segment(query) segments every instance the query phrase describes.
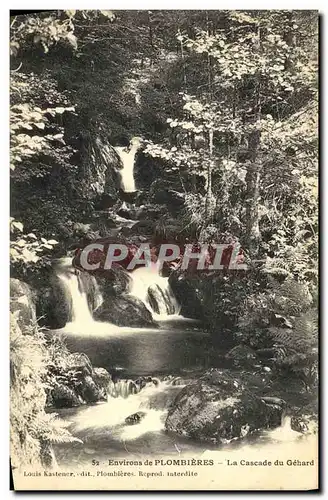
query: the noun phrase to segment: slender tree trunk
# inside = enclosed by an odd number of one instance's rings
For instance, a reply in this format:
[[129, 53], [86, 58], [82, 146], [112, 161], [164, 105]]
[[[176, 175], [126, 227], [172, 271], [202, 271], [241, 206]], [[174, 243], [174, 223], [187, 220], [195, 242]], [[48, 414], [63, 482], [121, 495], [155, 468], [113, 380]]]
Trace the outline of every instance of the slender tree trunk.
[[[293, 29], [294, 19], [293, 13], [291, 10], [287, 15], [288, 19], [286, 32], [284, 34], [283, 38], [286, 42], [291, 48], [294, 48], [296, 43], [295, 36]], [[288, 55], [285, 60], [285, 69], [291, 71], [292, 69], [292, 63], [291, 59]]]
[[187, 81], [186, 72], [185, 59], [183, 45], [183, 40], [180, 40], [180, 47], [181, 55], [183, 70], [183, 86], [185, 93], [187, 90]]
[[206, 223], [213, 219], [213, 204], [212, 185], [212, 181], [213, 159], [213, 131], [214, 130], [210, 129], [209, 134], [209, 154], [210, 158], [207, 165], [207, 169], [206, 190], [205, 215]]
[[[212, 127], [209, 131], [209, 160], [207, 165], [207, 169], [206, 190], [205, 213], [205, 224], [206, 224], [213, 220], [214, 210], [215, 207], [213, 202], [212, 187], [212, 181], [213, 159], [213, 130]], [[207, 65], [208, 81], [208, 85], [209, 101], [212, 102], [212, 78], [211, 57], [208, 51], [207, 54]], [[208, 12], [206, 12], [207, 28], [207, 32], [208, 38], [210, 35], [210, 30], [209, 23]]]
[[[262, 167], [260, 152], [261, 130], [255, 129], [249, 134], [248, 141], [249, 163], [245, 179], [246, 183], [246, 240], [247, 250], [251, 258], [258, 257], [259, 247], [261, 237], [259, 223], [259, 212], [258, 208], [260, 192], [260, 179]], [[261, 119], [261, 74], [259, 76], [254, 106], [254, 119], [255, 123]], [[259, 27], [258, 32], [258, 49], [261, 54], [261, 32]]]
[[154, 46], [153, 33], [152, 24], [151, 13], [152, 12], [148, 11], [148, 23], [149, 41], [151, 49], [151, 66], [153, 66], [154, 56]]
[[246, 180], [246, 240], [247, 250], [251, 257], [256, 257], [258, 254], [260, 239], [260, 237], [258, 203], [260, 191], [260, 183], [261, 163], [258, 157], [258, 152], [260, 144], [260, 131], [255, 131], [250, 134], [248, 148], [249, 149], [250, 163], [248, 167], [245, 180]]

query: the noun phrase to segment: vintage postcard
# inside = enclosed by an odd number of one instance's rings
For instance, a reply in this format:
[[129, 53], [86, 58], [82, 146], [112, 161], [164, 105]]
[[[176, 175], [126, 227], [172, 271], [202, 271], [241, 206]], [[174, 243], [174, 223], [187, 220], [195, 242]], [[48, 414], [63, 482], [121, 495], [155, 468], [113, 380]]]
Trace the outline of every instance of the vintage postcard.
[[310, 10], [57, 10], [10, 12], [10, 153], [11, 201], [10, 234], [11, 275], [10, 388], [10, 460], [15, 490], [152, 490], [156, 491], [183, 490], [318, 490], [318, 478], [318, 120], [318, 11]]

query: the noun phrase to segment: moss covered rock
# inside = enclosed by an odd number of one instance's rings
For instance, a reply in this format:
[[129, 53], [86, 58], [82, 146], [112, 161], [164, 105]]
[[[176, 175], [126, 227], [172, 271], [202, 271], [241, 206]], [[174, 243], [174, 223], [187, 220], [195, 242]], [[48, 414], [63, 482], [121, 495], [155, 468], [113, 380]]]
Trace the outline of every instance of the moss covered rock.
[[153, 319], [151, 313], [140, 299], [132, 296], [124, 295], [126, 296], [113, 297], [108, 301], [104, 302], [94, 313], [94, 316], [97, 321], [109, 322], [119, 326], [140, 327], [156, 327], [157, 325]]
[[165, 425], [167, 430], [193, 439], [215, 443], [226, 443], [234, 439], [243, 438], [248, 434], [260, 429], [279, 427], [281, 423], [282, 415], [285, 404], [282, 400], [278, 399], [267, 402], [259, 396], [249, 391], [239, 378], [221, 370], [210, 370], [197, 381], [190, 384], [183, 388], [176, 398], [169, 410]]

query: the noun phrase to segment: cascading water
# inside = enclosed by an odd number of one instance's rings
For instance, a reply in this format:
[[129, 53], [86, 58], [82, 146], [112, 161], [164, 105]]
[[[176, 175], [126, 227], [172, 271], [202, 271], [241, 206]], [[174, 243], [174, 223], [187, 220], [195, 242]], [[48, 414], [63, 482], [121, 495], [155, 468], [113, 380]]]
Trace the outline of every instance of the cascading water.
[[[70, 418], [74, 428], [74, 433], [84, 435], [92, 425], [93, 438], [97, 439], [98, 432], [102, 433], [106, 427], [110, 430], [111, 439], [120, 442], [127, 440], [133, 440], [145, 434], [164, 431], [164, 424], [168, 406], [174, 399], [177, 393], [183, 386], [178, 386], [174, 384], [175, 378], [165, 380], [154, 379], [156, 383], [149, 382], [142, 389], [136, 381], [128, 380], [120, 380], [115, 383], [111, 382], [109, 388], [108, 402], [94, 407], [84, 408], [75, 415]], [[142, 412], [142, 421], [137, 425], [125, 425], [128, 418], [137, 412]]]
[[93, 322], [93, 318], [88, 305], [87, 296], [85, 290], [83, 290], [79, 284], [78, 276], [71, 272], [70, 273], [60, 274], [58, 275], [62, 282], [64, 283], [65, 287], [69, 292], [71, 296], [72, 302], [72, 323], [81, 324], [89, 324]]
[[122, 188], [124, 192], [135, 192], [136, 190], [135, 182], [134, 177], [134, 168], [135, 156], [139, 148], [141, 143], [140, 139], [136, 137], [131, 140], [131, 147], [130, 149], [123, 147], [114, 147], [115, 151], [117, 152], [122, 162], [123, 166], [122, 170], [120, 171], [121, 175], [122, 183]]
[[132, 380], [128, 379], [123, 379], [116, 382], [111, 381], [109, 385], [108, 390], [109, 396], [115, 398], [119, 397], [126, 398], [132, 394], [136, 394], [138, 393], [140, 389], [136, 383]]
[[179, 315], [180, 307], [176, 299], [170, 286], [168, 278], [160, 275], [160, 263], [153, 263], [150, 267], [140, 267], [131, 273], [132, 285], [130, 293], [140, 299], [150, 311], [156, 319], [164, 319], [171, 315]]
[[[94, 276], [87, 274], [85, 276], [79, 272], [74, 270], [72, 266], [72, 259], [68, 257], [60, 260], [57, 270], [57, 275], [63, 284], [67, 295], [71, 301], [71, 321], [65, 325], [65, 329], [70, 332], [74, 333], [78, 333], [82, 335], [105, 334], [102, 324], [94, 320], [92, 313], [102, 304], [103, 300], [98, 284]], [[105, 333], [110, 333], [118, 328], [109, 323], [111, 329]]]

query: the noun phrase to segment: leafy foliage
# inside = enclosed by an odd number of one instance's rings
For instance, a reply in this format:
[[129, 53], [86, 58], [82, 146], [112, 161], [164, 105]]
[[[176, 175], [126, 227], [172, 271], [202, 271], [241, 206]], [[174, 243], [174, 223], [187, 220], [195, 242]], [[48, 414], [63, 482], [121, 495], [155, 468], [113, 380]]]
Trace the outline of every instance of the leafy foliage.
[[52, 239], [48, 240], [44, 238], [38, 239], [34, 233], [30, 233], [26, 235], [23, 234], [23, 224], [11, 217], [10, 224], [11, 234], [13, 237], [11, 244], [10, 253], [13, 265], [20, 262], [27, 263], [37, 263], [40, 259], [42, 254], [54, 248], [58, 243], [57, 241]]
[[277, 368], [285, 374], [289, 372], [302, 378], [309, 385], [317, 382], [318, 328], [318, 321], [316, 305], [307, 285], [298, 282], [290, 278], [280, 283], [271, 279], [267, 289], [256, 294], [252, 294], [245, 299], [242, 314], [239, 321], [239, 339], [256, 348], [272, 348], [275, 353], [274, 358]]
[[71, 435], [66, 428], [67, 424], [58, 419], [56, 414], [49, 415], [45, 414], [46, 392], [45, 376], [47, 372], [48, 354], [46, 349], [44, 336], [37, 326], [28, 327], [22, 332], [17, 322], [16, 312], [11, 314], [10, 361], [11, 383], [10, 392], [11, 408], [10, 417], [11, 439], [11, 458], [13, 467], [20, 467], [30, 465], [36, 466], [41, 465], [45, 467], [53, 465], [53, 461], [49, 460], [51, 456], [51, 443], [60, 442], [73, 442], [78, 440]]

